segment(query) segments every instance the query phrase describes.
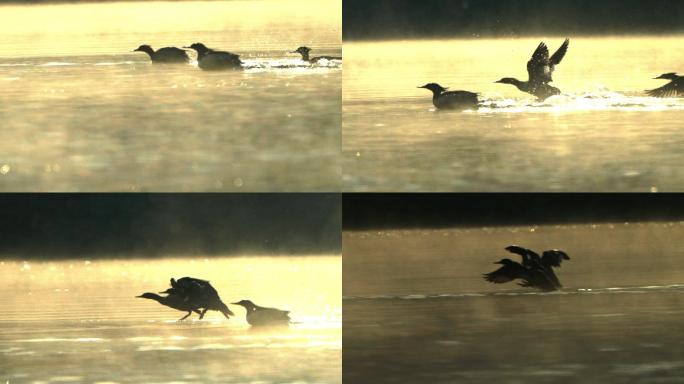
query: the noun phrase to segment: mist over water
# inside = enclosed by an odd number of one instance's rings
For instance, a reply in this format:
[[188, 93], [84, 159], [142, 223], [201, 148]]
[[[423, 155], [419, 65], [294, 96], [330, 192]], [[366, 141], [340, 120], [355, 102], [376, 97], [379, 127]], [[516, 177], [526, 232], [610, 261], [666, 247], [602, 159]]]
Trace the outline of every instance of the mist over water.
[[[543, 40], [553, 53], [566, 36], [487, 39], [421, 40], [350, 42], [345, 44], [346, 67], [344, 72], [343, 125], [344, 189], [350, 191], [659, 191], [682, 190], [684, 175], [678, 171], [680, 161], [682, 99], [661, 99], [646, 97], [643, 91], [666, 84], [653, 78], [665, 72], [678, 71], [679, 59], [675, 47], [682, 44], [682, 36], [611, 37], [572, 37], [567, 55], [556, 69], [553, 85], [561, 89], [562, 94], [541, 102], [509, 85], [493, 83], [504, 76], [527, 80], [526, 63], [535, 47]], [[462, 112], [435, 111], [429, 91], [415, 88], [430, 82], [436, 82], [451, 89], [479, 92], [481, 108]]]
[[[463, 382], [474, 383], [497, 379], [509, 382], [601, 382], [632, 383], [677, 382], [684, 373], [683, 356], [679, 335], [684, 331], [681, 322], [684, 289], [683, 244], [684, 225], [680, 222], [618, 223], [413, 230], [352, 231], [344, 233], [344, 371], [347, 379], [403, 383], [421, 381], [437, 383]], [[571, 256], [556, 273], [564, 287], [560, 292], [542, 293], [510, 283], [497, 285], [486, 282], [480, 275], [498, 268], [493, 262], [507, 257], [518, 259], [502, 249], [512, 243], [540, 251], [558, 247]]]
[[[326, 1], [311, 7], [299, 1], [280, 2], [264, 1], [199, 2], [137, 2], [30, 6], [2, 5], [3, 14], [15, 22], [0, 28], [6, 37], [0, 45], [0, 113], [7, 138], [0, 146], [0, 191], [272, 191], [333, 190], [339, 183], [339, 138], [341, 91], [341, 61], [310, 65], [289, 52], [304, 44], [310, 46], [317, 55], [339, 55], [341, 50], [339, 11]], [[239, 53], [245, 64], [245, 71], [204, 72], [194, 62], [187, 65], [152, 65], [146, 53], [130, 52], [143, 43], [156, 48], [187, 45], [200, 41], [212, 48]]]
[[[5, 306], [0, 321], [0, 381], [5, 382], [109, 382], [113, 383], [168, 382], [226, 382], [230, 383], [263, 382], [340, 383], [341, 376], [341, 257], [321, 255], [317, 257], [192, 258], [115, 261], [82, 259], [51, 262], [1, 261], [0, 266], [5, 284], [13, 289], [5, 292]], [[246, 323], [244, 310], [238, 306], [227, 304], [236, 315], [227, 321], [220, 313], [210, 310], [201, 322], [194, 313], [187, 321], [177, 322], [185, 313], [165, 307], [153, 301], [134, 297], [144, 292], [157, 292], [167, 289], [169, 277], [192, 276], [210, 280], [226, 304], [247, 298], [260, 305], [289, 310], [293, 323], [286, 329], [253, 329]]]

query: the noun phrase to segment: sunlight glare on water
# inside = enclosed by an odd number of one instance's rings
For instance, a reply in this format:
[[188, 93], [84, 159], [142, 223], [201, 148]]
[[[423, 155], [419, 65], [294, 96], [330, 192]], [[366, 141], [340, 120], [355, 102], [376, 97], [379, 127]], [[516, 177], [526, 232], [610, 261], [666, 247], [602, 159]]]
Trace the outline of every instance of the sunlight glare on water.
[[[554, 73], [554, 84], [563, 93], [541, 102], [509, 85], [494, 83], [504, 76], [527, 80], [526, 63], [539, 41], [544, 40], [552, 52], [562, 43], [564, 37], [539, 37], [535, 38], [350, 42], [345, 45], [346, 68], [344, 72], [343, 125], [344, 189], [352, 191], [620, 191], [684, 190], [684, 174], [678, 165], [682, 160], [679, 149], [684, 140], [680, 127], [684, 101], [676, 98], [659, 99], [646, 96], [643, 91], [667, 84], [653, 77], [679, 69], [678, 46], [682, 45], [682, 36], [604, 37], [572, 37], [568, 53]], [[434, 110], [429, 91], [417, 87], [434, 81], [451, 90], [466, 90], [480, 93], [480, 108], [463, 112]]]
[[[5, 299], [5, 309], [0, 319], [0, 353], [3, 367], [0, 380], [55, 382], [110, 382], [125, 383], [186, 381], [191, 382], [274, 382], [341, 383], [341, 258], [333, 256], [283, 257], [193, 258], [130, 260], [3, 261], [0, 265], [5, 281], [14, 289]], [[227, 321], [220, 313], [211, 310], [201, 322], [195, 315], [183, 322], [176, 321], [185, 314], [136, 296], [144, 292], [160, 292], [168, 287], [170, 277], [192, 276], [210, 280], [226, 303], [248, 298], [260, 305], [291, 311], [292, 325], [287, 329], [255, 329], [246, 324], [242, 307], [228, 304], [236, 316]]]

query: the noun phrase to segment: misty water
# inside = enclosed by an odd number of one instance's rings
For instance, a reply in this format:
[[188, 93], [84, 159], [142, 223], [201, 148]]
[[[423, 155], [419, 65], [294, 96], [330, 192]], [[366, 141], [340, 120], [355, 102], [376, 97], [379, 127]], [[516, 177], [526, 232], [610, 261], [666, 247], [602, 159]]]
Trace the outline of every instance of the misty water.
[[[659, 87], [668, 82], [652, 79], [666, 72], [682, 71], [679, 48], [684, 42], [683, 36], [601, 37], [571, 37], [568, 53], [555, 71], [553, 84], [563, 93], [541, 102], [510, 85], [493, 83], [506, 76], [527, 80], [526, 64], [540, 41], [545, 40], [552, 54], [561, 45], [564, 36], [530, 38], [345, 42], [346, 65], [343, 77], [343, 151], [344, 189], [350, 191], [658, 191], [684, 189], [684, 173], [681, 168], [684, 133], [681, 128], [684, 105], [682, 98], [648, 98], [643, 91]], [[439, 111], [434, 108], [430, 91], [415, 88], [434, 81], [453, 90], [466, 90], [480, 93], [481, 108], [465, 111]]]
[[[311, 65], [290, 52], [303, 45], [313, 48], [312, 55], [341, 55], [341, 19], [338, 1], [319, 2], [262, 0], [219, 2], [134, 2], [63, 4], [0, 7], [8, 22], [0, 28], [4, 37], [0, 47], [0, 113], [4, 138], [0, 144], [0, 191], [301, 191], [338, 189], [340, 174], [339, 156], [341, 113], [341, 61], [327, 61]], [[186, 46], [196, 42], [242, 55], [244, 70], [207, 72], [198, 68], [193, 50], [188, 65], [152, 65], [147, 54], [130, 51], [145, 43], [156, 49], [168, 46]]]
[[[344, 375], [351, 382], [400, 383], [472, 383], [495, 382], [518, 383], [567, 383], [590, 382], [632, 383], [676, 383], [684, 376], [684, 350], [681, 337], [684, 332], [684, 222], [660, 223], [615, 223], [544, 226], [345, 232], [343, 236], [344, 256], [343, 274], [344, 294]], [[509, 244], [517, 244], [539, 251], [555, 248], [564, 250], [571, 256], [556, 273], [564, 287], [560, 292], [543, 293], [511, 283], [496, 285], [482, 280], [482, 273], [494, 271], [499, 265], [492, 263], [506, 257], [519, 258], [503, 250]]]
[[[0, 262], [0, 270], [5, 286], [3, 312], [0, 316], [0, 383], [19, 383], [333, 383], [341, 383], [342, 326], [341, 319], [341, 258], [337, 256], [206, 258], [199, 257], [141, 260], [77, 260], [33, 262], [11, 261]], [[177, 321], [184, 313], [136, 296], [144, 292], [157, 292], [167, 289], [170, 277], [190, 276], [209, 279], [226, 304], [248, 298], [259, 305], [291, 311], [292, 324], [288, 328], [256, 329], [247, 325], [243, 307], [227, 304], [236, 316], [228, 320], [220, 313], [210, 310], [202, 321], [195, 315], [182, 322]]]

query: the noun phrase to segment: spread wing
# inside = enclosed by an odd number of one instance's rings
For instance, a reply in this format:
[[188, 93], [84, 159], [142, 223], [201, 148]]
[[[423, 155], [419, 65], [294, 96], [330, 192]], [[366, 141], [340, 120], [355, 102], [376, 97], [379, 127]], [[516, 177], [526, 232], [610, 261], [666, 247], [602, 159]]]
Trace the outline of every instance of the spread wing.
[[549, 63], [549, 53], [548, 48], [544, 42], [541, 42], [535, 50], [531, 58], [527, 63], [527, 67], [530, 83], [549, 82], [551, 77], [550, 75], [551, 69]]
[[655, 89], [645, 91], [649, 96], [662, 98], [667, 97], [678, 97], [684, 95], [684, 91], [683, 93], [680, 89], [681, 87], [675, 82], [673, 81], [663, 86]]
[[483, 274], [483, 278], [487, 281], [499, 284], [509, 282], [516, 279], [521, 278], [527, 278], [527, 270], [521, 265], [516, 263], [516, 264], [505, 265], [494, 271], [489, 273]]
[[569, 256], [563, 251], [554, 249], [552, 250], [548, 250], [543, 252], [541, 260], [541, 264], [546, 267], [560, 267], [563, 260], [570, 260]]
[[539, 261], [540, 257], [537, 253], [529, 249], [525, 248], [515, 245], [511, 245], [505, 248], [509, 252], [522, 256], [523, 266], [531, 266], [534, 264], [536, 265]]
[[569, 40], [567, 37], [564, 42], [554, 54], [550, 57], [549, 61], [552, 68], [552, 70], [555, 65], [559, 64], [564, 57], [567, 51], [569, 44]]

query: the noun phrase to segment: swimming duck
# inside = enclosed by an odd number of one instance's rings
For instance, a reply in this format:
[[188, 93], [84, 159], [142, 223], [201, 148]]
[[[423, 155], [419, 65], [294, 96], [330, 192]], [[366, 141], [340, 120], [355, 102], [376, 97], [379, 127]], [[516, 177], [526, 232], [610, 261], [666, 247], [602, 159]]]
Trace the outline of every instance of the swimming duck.
[[493, 283], [504, 283], [518, 279], [522, 280], [519, 285], [525, 287], [533, 287], [545, 291], [559, 290], [562, 286], [554, 272], [552, 267], [560, 267], [563, 260], [570, 260], [569, 256], [563, 251], [553, 249], [544, 251], [541, 257], [534, 251], [521, 247], [513, 245], [505, 248], [509, 252], [522, 256], [522, 264], [509, 259], [503, 259], [494, 263], [503, 265], [497, 270], [483, 275], [484, 279]]
[[138, 51], [147, 53], [150, 57], [153, 63], [186, 63], [189, 61], [189, 57], [185, 51], [181, 49], [174, 47], [167, 47], [161, 48], [156, 51], [149, 45], [141, 45], [136, 49], [132, 51], [134, 52]]
[[527, 62], [528, 80], [527, 82], [508, 77], [500, 79], [496, 83], [510, 84], [515, 86], [521, 91], [532, 94], [540, 100], [544, 100], [551, 96], [560, 94], [560, 89], [549, 85], [548, 83], [553, 81], [552, 76], [555, 66], [559, 64], [566, 54], [569, 44], [569, 39], [566, 38], [564, 42], [554, 54], [550, 58], [548, 48], [544, 42], [540, 43], [534, 52], [531, 59]]
[[671, 80], [670, 83], [658, 88], [646, 91], [649, 96], [662, 98], [665, 97], [682, 97], [684, 94], [684, 76], [679, 76], [675, 72], [671, 73], [666, 73], [659, 76], [653, 79], [662, 79]]
[[296, 50], [289, 53], [298, 53], [302, 55], [302, 60], [308, 62], [312, 63], [316, 63], [320, 60], [342, 60], [342, 57], [330, 56], [326, 56], [310, 57], [309, 54], [311, 49], [305, 46], [301, 46]]
[[242, 69], [242, 62], [239, 58], [239, 55], [224, 51], [218, 51], [211, 49], [200, 43], [195, 43], [187, 47], [183, 47], [195, 50], [198, 55], [198, 65], [201, 69], [206, 70], [237, 69]]
[[181, 297], [183, 301], [194, 307], [203, 309], [200, 314], [200, 319], [202, 319], [208, 310], [213, 310], [221, 312], [228, 319], [235, 314], [220, 299], [218, 293], [208, 281], [189, 277], [184, 277], [176, 281], [173, 277], [170, 280], [171, 288], [159, 293], [165, 293], [176, 296]]
[[273, 308], [259, 307], [249, 300], [243, 300], [231, 304], [243, 306], [246, 310], [246, 319], [249, 324], [253, 326], [269, 326], [286, 325], [290, 323], [289, 311], [285, 311]]
[[417, 88], [424, 88], [433, 92], [433, 103], [436, 108], [441, 109], [467, 109], [478, 106], [478, 95], [475, 93], [467, 91], [456, 91], [444, 92], [449, 88], [445, 88], [436, 83], [429, 83], [425, 85]]
[[181, 295], [171, 294], [165, 297], [159, 295], [155, 293], [147, 292], [135, 297], [140, 298], [144, 298], [154, 300], [161, 304], [180, 311], [188, 311], [187, 315], [186, 315], [178, 320], [181, 321], [185, 319], [189, 316], [194, 312], [201, 316], [201, 312], [191, 303], [185, 300]]

